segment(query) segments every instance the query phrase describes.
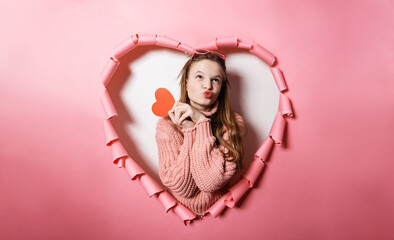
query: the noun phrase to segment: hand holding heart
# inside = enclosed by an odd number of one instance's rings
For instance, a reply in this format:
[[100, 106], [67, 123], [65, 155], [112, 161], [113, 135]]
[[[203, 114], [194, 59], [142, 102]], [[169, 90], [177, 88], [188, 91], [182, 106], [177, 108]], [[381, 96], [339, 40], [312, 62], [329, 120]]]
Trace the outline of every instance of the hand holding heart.
[[[174, 124], [178, 125], [183, 128], [190, 128], [194, 126], [197, 121], [201, 120], [206, 118], [206, 116], [202, 113], [193, 107], [186, 103], [179, 102], [175, 102], [175, 103], [172, 109], [168, 112], [169, 116]], [[191, 120], [188, 120], [189, 116]]]

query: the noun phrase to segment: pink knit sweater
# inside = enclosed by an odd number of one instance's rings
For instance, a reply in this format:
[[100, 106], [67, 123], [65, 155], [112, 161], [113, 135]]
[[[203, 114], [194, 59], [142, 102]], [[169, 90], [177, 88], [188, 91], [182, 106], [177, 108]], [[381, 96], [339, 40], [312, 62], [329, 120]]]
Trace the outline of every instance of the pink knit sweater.
[[[158, 148], [159, 162], [159, 175], [162, 182], [165, 186], [169, 188], [170, 192], [178, 201], [197, 214], [201, 215], [227, 191], [227, 182], [238, 170], [235, 162], [227, 161], [232, 159], [229, 157], [225, 158], [224, 154], [230, 151], [222, 145], [216, 146], [216, 138], [212, 133], [210, 118], [204, 119], [197, 122], [194, 127], [186, 129], [182, 129], [178, 126], [173, 124], [169, 116], [159, 119], [156, 130], [156, 140]], [[244, 134], [244, 119], [237, 113], [234, 114], [241, 129], [241, 134]], [[201, 112], [208, 117], [209, 117], [217, 111], [218, 105], [218, 100], [209, 112]], [[223, 138], [228, 141], [227, 132], [224, 132]]]

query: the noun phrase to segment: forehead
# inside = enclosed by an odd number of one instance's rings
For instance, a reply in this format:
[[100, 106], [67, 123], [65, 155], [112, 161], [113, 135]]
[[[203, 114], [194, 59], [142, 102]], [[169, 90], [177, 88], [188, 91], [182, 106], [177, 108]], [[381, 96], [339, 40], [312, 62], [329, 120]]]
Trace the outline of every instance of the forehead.
[[218, 76], [223, 76], [223, 71], [219, 63], [216, 62], [211, 60], [204, 59], [196, 62], [193, 62], [189, 70], [189, 74], [194, 74], [198, 72], [201, 72], [209, 76], [215, 76], [220, 75]]

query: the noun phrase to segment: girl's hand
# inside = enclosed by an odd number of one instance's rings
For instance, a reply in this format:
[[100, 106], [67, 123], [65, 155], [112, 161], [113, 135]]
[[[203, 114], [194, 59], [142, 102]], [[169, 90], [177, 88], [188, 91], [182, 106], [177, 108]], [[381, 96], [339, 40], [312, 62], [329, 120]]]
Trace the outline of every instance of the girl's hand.
[[[168, 112], [171, 119], [173, 123], [182, 127], [183, 128], [188, 128], [193, 127], [196, 122], [202, 119], [206, 118], [206, 116], [199, 111], [188, 104], [186, 103], [179, 102], [175, 102], [175, 103], [172, 109]], [[191, 121], [187, 119], [188, 118], [192, 119], [191, 120]]]

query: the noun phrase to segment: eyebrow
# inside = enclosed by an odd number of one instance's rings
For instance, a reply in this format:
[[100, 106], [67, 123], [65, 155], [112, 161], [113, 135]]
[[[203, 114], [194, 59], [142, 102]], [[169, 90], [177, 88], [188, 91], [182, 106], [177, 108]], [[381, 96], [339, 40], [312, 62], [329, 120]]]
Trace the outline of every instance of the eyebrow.
[[[198, 71], [193, 74], [195, 74], [200, 73], [205, 74], [205, 73], [199, 70]], [[213, 77], [217, 77], [222, 78], [222, 76], [221, 75], [217, 75]]]

